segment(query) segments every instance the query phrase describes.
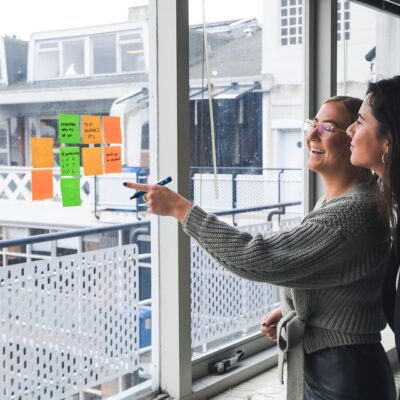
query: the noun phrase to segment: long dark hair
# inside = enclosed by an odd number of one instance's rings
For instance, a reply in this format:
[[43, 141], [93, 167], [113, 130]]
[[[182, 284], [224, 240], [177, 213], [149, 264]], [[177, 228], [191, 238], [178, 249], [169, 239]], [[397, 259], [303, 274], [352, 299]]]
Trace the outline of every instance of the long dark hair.
[[370, 82], [367, 91], [368, 101], [372, 112], [378, 123], [378, 129], [377, 134], [378, 138], [383, 138], [388, 140], [388, 155], [383, 157], [384, 172], [382, 178], [382, 192], [384, 213], [390, 223], [394, 248], [397, 256], [399, 256], [399, 247], [400, 232], [398, 220], [398, 213], [400, 202], [400, 98], [400, 76], [394, 76], [393, 78], [380, 80], [376, 82]]

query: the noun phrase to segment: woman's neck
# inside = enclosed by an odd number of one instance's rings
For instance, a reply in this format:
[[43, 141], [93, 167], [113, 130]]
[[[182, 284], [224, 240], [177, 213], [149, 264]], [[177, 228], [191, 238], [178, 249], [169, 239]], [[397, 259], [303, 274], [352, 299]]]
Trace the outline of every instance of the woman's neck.
[[325, 196], [327, 200], [337, 197], [341, 196], [354, 186], [361, 183], [363, 183], [366, 181], [358, 174], [351, 174], [347, 173], [345, 176], [338, 174], [334, 176], [322, 176], [325, 186]]

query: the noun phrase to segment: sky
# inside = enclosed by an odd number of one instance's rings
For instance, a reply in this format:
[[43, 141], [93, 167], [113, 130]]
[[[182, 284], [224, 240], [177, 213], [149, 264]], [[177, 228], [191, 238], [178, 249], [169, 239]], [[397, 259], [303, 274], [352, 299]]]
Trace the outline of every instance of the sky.
[[[0, 36], [13, 35], [27, 41], [32, 33], [105, 24], [127, 21], [128, 15], [128, 8], [135, 5], [148, 4], [148, 0], [118, 0], [111, 2], [107, 2], [95, 0], [70, 0], [63, 2], [52, 0], [22, 0], [16, 1], [6, 0], [6, 6], [2, 7], [0, 14]], [[261, 22], [263, 0], [205, 0], [207, 21], [211, 22], [239, 18], [258, 17]], [[189, 13], [190, 23], [201, 23], [201, 0], [189, 0]]]

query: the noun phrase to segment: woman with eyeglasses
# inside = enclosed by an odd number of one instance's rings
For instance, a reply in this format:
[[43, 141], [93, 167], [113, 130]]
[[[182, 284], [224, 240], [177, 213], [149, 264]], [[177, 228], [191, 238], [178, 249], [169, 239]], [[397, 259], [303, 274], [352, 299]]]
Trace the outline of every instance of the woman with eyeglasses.
[[306, 121], [307, 131], [306, 140], [309, 152], [308, 168], [320, 174], [325, 184], [325, 194], [298, 227], [286, 232], [277, 233], [268, 238], [243, 232], [219, 220], [165, 186], [127, 183], [127, 187], [146, 192], [145, 199], [148, 211], [154, 214], [174, 217], [180, 221], [185, 232], [191, 236], [227, 269], [246, 279], [272, 283], [282, 287], [282, 305], [270, 326], [271, 332], [276, 330], [279, 352], [279, 370], [282, 374], [283, 356], [286, 352], [288, 363], [287, 399], [374, 400], [396, 398], [393, 376], [387, 356], [380, 343], [380, 332], [385, 325], [381, 302], [381, 287], [388, 259], [388, 227], [377, 210], [374, 186], [368, 183], [369, 173], [364, 169], [353, 166], [350, 162], [350, 140], [345, 131], [355, 120], [362, 100], [343, 96], [327, 100], [312, 120]]
[[400, 260], [400, 229], [399, 216], [400, 194], [400, 76], [395, 76], [389, 79], [385, 79], [369, 84], [368, 90], [359, 112], [357, 120], [348, 128], [347, 132], [351, 139], [351, 162], [355, 165], [364, 167], [373, 171], [378, 178], [380, 189], [381, 200], [380, 205], [383, 213], [389, 222], [392, 242], [390, 265], [384, 287], [384, 298], [385, 314], [395, 334], [397, 352], [400, 356], [400, 301], [399, 280], [398, 276]]

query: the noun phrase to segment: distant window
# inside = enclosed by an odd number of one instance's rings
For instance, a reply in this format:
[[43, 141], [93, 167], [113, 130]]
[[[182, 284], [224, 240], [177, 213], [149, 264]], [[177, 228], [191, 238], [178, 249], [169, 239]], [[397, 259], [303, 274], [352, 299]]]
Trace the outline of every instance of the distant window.
[[116, 34], [97, 37], [92, 38], [93, 60], [93, 74], [100, 74], [113, 73], [117, 72], [116, 63]]
[[[56, 40], [46, 41], [41, 40], [37, 42], [36, 64], [35, 79], [42, 80], [58, 78], [81, 77], [86, 77], [91, 75], [112, 74], [121, 73], [142, 72], [146, 70], [145, 55], [144, 46], [142, 36], [139, 30], [133, 30], [120, 33], [110, 33], [102, 35], [84, 36], [77, 38], [61, 38]], [[87, 66], [90, 65], [90, 71]], [[85, 44], [90, 43], [90, 46]]]
[[122, 35], [119, 37], [119, 41], [121, 60], [121, 72], [128, 72], [141, 71], [145, 70], [145, 62], [143, 42], [139, 34], [130, 34], [126, 35]]
[[68, 76], [80, 75], [84, 74], [84, 39], [79, 40], [63, 41], [63, 75]]
[[290, 28], [288, 29], [281, 29], [281, 46], [291, 45], [302, 44], [302, 33], [301, 29], [302, 19], [302, 0], [281, 0], [281, 27]]
[[[346, 0], [345, 1], [341, 0], [339, 2], [338, 0], [337, 19], [337, 39], [338, 41], [342, 40], [342, 35], [344, 31], [344, 39], [349, 41], [350, 37], [350, 1]], [[342, 32], [342, 24], [344, 21], [344, 29]]]
[[60, 72], [59, 61], [59, 46], [58, 42], [53, 42], [49, 43], [39, 43], [37, 58], [37, 79], [48, 79], [55, 78], [59, 77]]

